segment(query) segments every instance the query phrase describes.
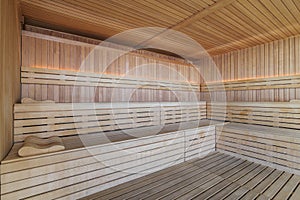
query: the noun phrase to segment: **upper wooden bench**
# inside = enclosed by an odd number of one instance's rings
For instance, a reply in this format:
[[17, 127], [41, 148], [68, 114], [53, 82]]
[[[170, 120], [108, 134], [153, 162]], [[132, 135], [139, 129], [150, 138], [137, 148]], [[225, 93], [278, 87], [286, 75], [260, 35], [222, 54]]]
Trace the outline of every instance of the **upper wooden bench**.
[[199, 91], [200, 87], [198, 83], [193, 82], [179, 81], [150, 80], [145, 80], [145, 79], [127, 76], [115, 76], [107, 74], [102, 74], [83, 72], [75, 72], [70, 70], [52, 69], [43, 68], [29, 67], [21, 66], [21, 84], [56, 85], [96, 87], [100, 86], [104, 87], [131, 88], [155, 89], [164, 90], [193, 91]]
[[271, 102], [259, 102], [255, 103], [251, 102], [229, 102], [225, 103], [217, 102], [208, 103], [208, 111], [207, 115], [209, 119], [222, 120], [232, 122], [221, 127], [217, 127], [217, 135], [216, 146], [217, 150], [222, 151], [240, 157], [279, 169], [293, 173], [300, 174], [300, 103], [286, 102], [279, 103]]
[[300, 79], [300, 75], [293, 75], [291, 76], [281, 76], [265, 78], [251, 78], [238, 80], [224, 81], [217, 82], [203, 83], [200, 86], [200, 88], [201, 92], [226, 91], [238, 91], [253, 90], [274, 89], [295, 88], [299, 88]]
[[299, 124], [300, 116], [300, 103], [284, 102], [222, 102], [212, 102], [207, 104], [207, 118], [215, 120], [223, 120], [231, 122], [236, 122], [250, 124], [264, 125], [268, 126], [288, 128], [295, 129], [300, 129], [300, 122]]

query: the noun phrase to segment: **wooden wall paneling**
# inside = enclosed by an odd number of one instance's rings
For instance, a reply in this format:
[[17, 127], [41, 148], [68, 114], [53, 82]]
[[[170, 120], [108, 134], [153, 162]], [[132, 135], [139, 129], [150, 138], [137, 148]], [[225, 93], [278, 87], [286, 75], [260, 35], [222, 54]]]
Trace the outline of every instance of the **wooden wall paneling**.
[[[266, 46], [269, 46], [269, 53], [268, 57], [269, 61], [269, 69], [270, 67], [269, 73], [268, 75], [272, 77], [275, 75], [274, 59], [274, 55], [275, 43], [269, 43], [271, 44]], [[274, 90], [276, 89], [272, 89], [271, 91], [270, 89], [270, 99], [271, 101], [275, 101], [275, 92]]]
[[[33, 52], [35, 53], [34, 57], [35, 55], [34, 63], [35, 61], [35, 66], [39, 66], [44, 67], [46, 66], [42, 66], [42, 52], [43, 50], [41, 44], [42, 46], [42, 40], [38, 39], [35, 42], [34, 50]], [[35, 84], [34, 86], [35, 98], [33, 99], [41, 99], [42, 93], [41, 88], [42, 90], [42, 86], [40, 85]]]
[[[15, 0], [4, 0], [0, 2], [1, 21], [0, 26], [1, 41], [0, 44], [0, 75], [1, 79], [0, 94], [1, 92], [0, 101], [0, 138], [1, 136], [0, 145], [0, 161], [4, 158], [12, 146], [13, 142], [12, 135], [13, 137], [13, 117], [12, 113], [13, 109], [13, 104], [20, 100], [20, 64], [21, 66], [20, 59], [21, 52], [20, 48], [21, 46], [20, 29], [20, 23], [19, 2]], [[23, 51], [25, 55], [28, 52]]]
[[[259, 77], [263, 77], [264, 75], [264, 70], [260, 68], [263, 66], [262, 64], [264, 61], [263, 51], [262, 46], [258, 46], [257, 49], [256, 55], [256, 59], [257, 75]], [[261, 99], [261, 94], [265, 91], [261, 90], [259, 91], [257, 91], [256, 95], [256, 99]]]
[[[1, 141], [0, 155], [0, 159], [1, 161], [4, 157], [9, 151], [13, 143], [13, 141], [9, 138], [5, 138], [7, 137], [6, 133], [4, 120], [6, 116], [4, 115], [6, 104], [6, 99], [2, 98], [3, 94], [0, 99], [0, 106], [1, 112], [0, 116], [1, 130], [0, 134], [2, 135], [0, 136], [6, 139], [2, 140]], [[0, 37], [0, 46], [1, 44], [0, 53], [0, 60], [1, 68], [0, 75], [1, 81], [0, 92], [2, 93], [6, 92], [4, 90], [4, 86], [5, 72], [3, 67], [1, 66], [6, 63], [4, 63], [4, 57], [5, 55], [3, 50], [5, 46], [4, 45], [4, 38], [5, 37]], [[8, 1], [2, 1], [0, 2], [1, 8], [0, 6], [1, 12], [1, 16], [3, 13], [3, 17], [0, 18], [1, 32], [1, 36], [2, 36], [2, 32], [3, 28], [2, 29], [3, 24], [7, 23], [8, 19], [8, 17], [6, 12], [7, 4]], [[13, 132], [10, 133], [13, 134]]]
[[[280, 76], [282, 74], [284, 75], [285, 70], [283, 69], [287, 66], [283, 66], [283, 59], [284, 53], [288, 53], [289, 52], [284, 52], [285, 48], [283, 45], [284, 40], [279, 40], [278, 43], [278, 47], [274, 50], [276, 50], [276, 58], [275, 63], [277, 63], [277, 75], [275, 76]], [[277, 101], [285, 101], [285, 93], [284, 89], [278, 89]]]
[[[234, 52], [232, 56], [233, 61], [234, 59], [233, 63], [234, 67], [233, 79], [237, 79], [235, 78], [238, 77], [239, 68], [238, 65], [239, 67], [238, 52]], [[238, 96], [238, 92], [240, 91], [233, 91], [234, 97]], [[235, 102], [235, 99], [234, 100]]]
[[[42, 53], [40, 57], [40, 52], [35, 52], [34, 48], [28, 46], [30, 56], [28, 57], [29, 62], [23, 61], [32, 67], [37, 67], [73, 70], [77, 71], [81, 65], [82, 71], [99, 72], [106, 70], [105, 73], [116, 75], [123, 75], [127, 71], [137, 77], [141, 77], [158, 80], [172, 80], [170, 73], [174, 70], [184, 75], [187, 80], [191, 80], [190, 75], [192, 68], [189, 68], [190, 65], [180, 64], [171, 60], [168, 61], [165, 59], [161, 61], [159, 57], [152, 57], [130, 53], [122, 56], [111, 63], [108, 63], [111, 59], [120, 54], [119, 50], [103, 48], [97, 48], [94, 53], [93, 50], [94, 46], [80, 42], [73, 43], [68, 40], [64, 39], [50, 37], [32, 34], [29, 32], [24, 32], [24, 40], [28, 40], [38, 46], [41, 41], [43, 45]], [[24, 92], [23, 97], [29, 97], [40, 100], [46, 97], [56, 101], [57, 102], [91, 102], [95, 100], [94, 96], [95, 92], [94, 89], [90, 88], [82, 87], [79, 93], [74, 96], [74, 99], [70, 99], [70, 94], [72, 92], [69, 86], [52, 86], [48, 85], [47, 87], [28, 84], [30, 93]], [[173, 101], [175, 98], [171, 91], [158, 91], [140, 88], [135, 91], [135, 97], [131, 100], [138, 101]], [[110, 101], [112, 92], [108, 90], [100, 87], [96, 88], [98, 96], [97, 101]], [[124, 89], [116, 88], [115, 91], [116, 96], [115, 101], [123, 101], [125, 91], [129, 91], [125, 87]], [[137, 65], [147, 64], [152, 65], [152, 63], [158, 67], [141, 67], [141, 71], [135, 69]], [[47, 51], [47, 63], [40, 64], [40, 59], [44, 60], [43, 58]], [[186, 99], [189, 99], [190, 95], [183, 91], [181, 96], [185, 96]], [[160, 65], [165, 65], [169, 67], [169, 71], [164, 68], [162, 69]], [[49, 88], [49, 94], [45, 95], [42, 91], [48, 92]], [[157, 73], [154, 78], [151, 76]], [[107, 69], [103, 68], [108, 65]], [[64, 37], [64, 33], [60, 34]], [[44, 44], [48, 46], [44, 48]], [[27, 59], [25, 55], [23, 59]], [[95, 56], [100, 54], [100, 57]], [[98, 97], [103, 96], [103, 98]], [[27, 86], [22, 87], [26, 88]]]
[[[257, 48], [255, 47], [248, 49], [250, 50], [249, 55], [250, 58], [252, 58], [254, 59], [250, 59], [249, 65], [250, 67], [250, 75], [248, 76], [252, 77], [257, 76], [256, 64], [255, 59], [256, 61], [256, 56]], [[251, 96], [251, 101], [256, 101], [256, 91], [254, 90], [250, 92]]]
[[[268, 59], [269, 51], [269, 47], [266, 45], [262, 45], [264, 49], [265, 61], [264, 65], [262, 65], [266, 67], [263, 67], [265, 70], [264, 76], [267, 77], [271, 76], [270, 75], [269, 72], [270, 68], [265, 66], [269, 66], [269, 57]], [[270, 101], [271, 101], [271, 99], [269, 91], [267, 91], [269, 92], [265, 91], [264, 96], [267, 97], [263, 100]]]
[[[22, 57], [21, 62], [22, 66], [30, 66], [29, 62], [30, 44], [28, 44], [30, 40], [29, 40], [28, 36], [22, 35], [22, 49], [21, 47], [22, 53]], [[24, 97], [29, 96], [29, 85], [27, 84], [21, 84], [21, 97]]]
[[[220, 71], [224, 81], [232, 80], [233, 81], [237, 81], [245, 79], [257, 79], [267, 77], [281, 77], [277, 80], [283, 80], [284, 76], [300, 75], [299, 62], [300, 53], [299, 50], [299, 35], [296, 36], [248, 48], [228, 53], [215, 56], [212, 57], [217, 67]], [[291, 79], [290, 86], [280, 86], [265, 87], [260, 89], [256, 88], [257, 89], [246, 88], [234, 91], [230, 90], [226, 91], [227, 99], [229, 101], [287, 101], [294, 99], [299, 99], [299, 90], [298, 86], [292, 87], [292, 82], [296, 82]], [[212, 71], [211, 73], [206, 73], [206, 78], [207, 82], [216, 82], [216, 73]], [[209, 69], [213, 67], [207, 58], [201, 63]], [[217, 92], [211, 92], [212, 98], [215, 102], [218, 98]], [[202, 93], [203, 100], [209, 101], [208, 94]], [[249, 82], [249, 87], [253, 87], [251, 85]]]
[[[46, 41], [44, 44], [43, 42], [44, 48], [48, 49], [45, 51], [47, 52], [46, 57], [46, 58], [43, 63], [48, 69], [53, 69], [54, 67], [54, 56], [55, 52], [54, 47], [54, 42], [50, 41]], [[46, 99], [54, 99], [54, 86], [47, 85], [47, 94], [45, 96]]]
[[[229, 68], [227, 69], [231, 72], [225, 74], [227, 74], [226, 76], [226, 80], [230, 80], [233, 79], [232, 74], [233, 72], [234, 74], [234, 65], [231, 65], [232, 62], [231, 61], [233, 60], [231, 56], [232, 54], [233, 53], [229, 53], [229, 56], [225, 60], [224, 64]], [[232, 92], [233, 91], [229, 91], [229, 96]]]
[[[29, 48], [30, 52], [29, 50], [28, 64], [31, 66], [35, 66], [35, 52], [32, 50], [35, 49], [35, 44], [36, 40], [34, 38], [30, 38], [29, 36], [28, 40], [29, 38]], [[28, 95], [34, 98], [35, 96], [35, 86], [33, 84], [29, 84], [28, 89]], [[23, 98], [26, 96], [21, 97]], [[24, 59], [23, 56], [22, 59]]]
[[[286, 54], [285, 56], [285, 60], [290, 60], [289, 61], [289, 65], [287, 66], [291, 66], [286, 68], [287, 72], [287, 74], [293, 74], [297, 73], [295, 71], [295, 48], [294, 44], [295, 44], [294, 42], [295, 38], [289, 38], [288, 42], [289, 48], [289, 54]], [[289, 91], [290, 99], [294, 99], [296, 98], [295, 94], [295, 90], [297, 89], [292, 89]], [[288, 61], [284, 61], [286, 62]]]
[[[282, 49], [279, 50], [279, 53], [280, 65], [282, 65], [282, 69], [281, 70], [282, 74], [290, 74], [290, 68], [292, 68], [290, 64], [289, 53], [290, 55], [289, 48], [289, 39], [285, 40], [282, 40]], [[283, 89], [282, 90], [284, 98], [284, 101], [289, 101], [289, 96], [291, 99], [290, 91], [291, 90]]]
[[[41, 41], [41, 66], [48, 66], [48, 53], [49, 55], [48, 48], [48, 42], [46, 41]], [[42, 85], [41, 88], [41, 99], [43, 100], [47, 100], [48, 94], [48, 86], [46, 85]]]
[[[300, 72], [300, 39], [299, 37], [295, 37], [295, 68], [296, 66], [295, 70], [296, 74], [299, 74]], [[297, 88], [296, 91], [296, 98], [299, 99], [300, 99], [300, 88]]]
[[[119, 57], [117, 61], [117, 74], [119, 74], [121, 78], [119, 79], [123, 79], [124, 76], [126, 72], [126, 55], [123, 55]], [[119, 89], [117, 90], [118, 94], [118, 99], [120, 99], [120, 101], [126, 101], [124, 91], [123, 89]]]
[[[135, 72], [135, 77], [145, 78], [144, 68], [143, 64], [147, 63], [145, 58], [137, 57], [136, 60], [135, 65], [133, 69]], [[145, 92], [142, 88], [143, 88], [143, 85], [140, 86], [137, 86], [136, 90], [137, 96], [137, 97], [141, 97], [140, 101], [145, 101], [147, 93], [146, 95]], [[161, 77], [163, 80], [164, 76], [163, 78], [164, 72], [162, 71], [159, 73], [163, 76]], [[165, 97], [163, 94], [163, 101]], [[139, 91], [138, 88], [141, 87], [141, 88]], [[116, 67], [117, 69], [117, 66]]]
[[[250, 57], [250, 48], [246, 48], [245, 51], [245, 57], [243, 58], [244, 60], [244, 69], [245, 73], [244, 75], [246, 78], [251, 77], [251, 61], [249, 55]], [[245, 101], [252, 101], [250, 100], [251, 98], [251, 93], [252, 91], [245, 93]]]

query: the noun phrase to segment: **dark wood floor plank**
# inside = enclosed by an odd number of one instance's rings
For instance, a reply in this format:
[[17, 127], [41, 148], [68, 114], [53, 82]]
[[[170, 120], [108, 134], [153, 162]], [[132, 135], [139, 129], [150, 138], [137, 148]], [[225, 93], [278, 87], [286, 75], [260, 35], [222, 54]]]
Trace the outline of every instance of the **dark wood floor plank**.
[[[254, 198], [258, 197], [259, 194], [261, 194], [271, 186], [273, 182], [275, 182], [280, 176], [283, 172], [282, 172], [278, 170], [274, 170], [271, 174], [257, 184], [251, 191], [252, 191], [249, 197], [248, 194], [247, 194], [242, 198], [245, 199], [254, 199]], [[255, 195], [253, 194], [255, 193], [258, 195]], [[253, 198], [252, 196], [254, 195], [254, 197]]]
[[292, 194], [294, 190], [300, 182], [300, 176], [296, 175], [292, 175], [292, 176], [279, 192], [278, 192], [274, 198], [274, 200], [284, 200], [289, 198]]
[[[217, 184], [212, 187], [205, 190], [204, 189], [202, 193], [199, 193], [192, 198], [195, 199], [209, 199], [214, 195], [223, 190], [229, 185], [231, 185], [233, 182], [227, 179], [231, 176], [237, 173], [246, 167], [251, 163], [244, 161], [242, 163], [237, 166], [233, 166], [232, 171], [231, 169], [229, 174], [228, 172], [226, 176], [226, 173], [221, 175], [221, 177], [225, 178], [224, 180]], [[228, 177], [226, 177], [227, 175]]]
[[[238, 166], [241, 162], [245, 162], [243, 160], [239, 160], [232, 163], [230, 164], [213, 173], [211, 177], [207, 177], [203, 179], [199, 179], [198, 181], [194, 182], [181, 190], [181, 192], [176, 195], [178, 198], [179, 199], [188, 199], [193, 197], [200, 193], [204, 192], [205, 191], [211, 187], [213, 187], [220, 182], [224, 181], [226, 178], [232, 174], [232, 169], [236, 166]], [[190, 189], [185, 189], [188, 188]]]
[[156, 182], [165, 178], [172, 177], [174, 174], [179, 173], [190, 167], [190, 165], [194, 165], [196, 163], [204, 162], [206, 163], [215, 162], [215, 161], [223, 158], [225, 154], [215, 153], [217, 152], [213, 152], [202, 158], [198, 158], [190, 160], [187, 162], [181, 163], [177, 165], [168, 168], [142, 177], [134, 180], [130, 181], [131, 184], [124, 183], [107, 189], [95, 194], [89, 196], [81, 200], [87, 199], [85, 200], [100, 199], [109, 199], [114, 198], [129, 192], [134, 191], [139, 188], [143, 186], [147, 185], [153, 182]]
[[149, 200], [164, 199], [179, 199], [184, 200], [188, 199], [203, 200], [217, 200], [248, 199], [265, 200], [269, 199], [280, 200], [299, 200], [300, 194], [300, 176], [277, 170], [255, 163], [218, 152], [213, 152], [202, 158], [196, 158], [139, 178], [116, 186], [102, 191], [82, 199], [85, 200], [102, 200], [112, 199], [116, 200], [125, 199], [136, 200], [145, 199]]
[[263, 194], [265, 196], [269, 198], [274, 198], [274, 197], [282, 188], [288, 181], [291, 178], [292, 174], [285, 172], [284, 172]]
[[[236, 161], [236, 159], [231, 159], [223, 163], [216, 163], [214, 168], [208, 168], [207, 172], [206, 170], [204, 177], [201, 173], [199, 176], [192, 178], [194, 179], [187, 180], [183, 183], [181, 183], [177, 185], [172, 186], [164, 195], [162, 192], [162, 197], [159, 199], [174, 199], [202, 184], [204, 184], [208, 181], [212, 179], [217, 177], [216, 172], [224, 168], [230, 164]], [[220, 177], [218, 177], [221, 179], [224, 179]], [[200, 185], [199, 183], [200, 181]]]
[[297, 188], [294, 190], [289, 200], [299, 200], [300, 196], [300, 184], [298, 184]]
[[228, 186], [224, 188], [220, 191], [209, 198], [211, 200], [218, 200], [222, 199], [227, 196], [229, 195], [236, 190], [241, 186], [240, 184], [236, 183], [237, 180], [245, 178], [245, 174], [246, 175], [253, 170], [259, 166], [258, 164], [252, 163], [248, 161], [246, 162], [250, 164], [249, 165], [240, 171], [238, 172], [234, 175], [228, 178], [227, 180], [231, 182]]
[[241, 197], [249, 191], [249, 188], [243, 186], [247, 183], [252, 180], [259, 174], [267, 168], [267, 167], [259, 165], [258, 167], [257, 167], [253, 170], [246, 174], [243, 178], [236, 181], [236, 183], [240, 185], [240, 187], [229, 195], [223, 198], [224, 199], [228, 200], [237, 199], [241, 198]]
[[178, 186], [183, 186], [183, 181], [188, 182], [187, 185], [194, 179], [196, 179], [196, 177], [202, 177], [209, 176], [212, 172], [210, 171], [218, 171], [220, 165], [225, 165], [230, 162], [234, 162], [237, 160], [236, 158], [232, 159], [232, 157], [224, 157], [224, 159], [223, 160], [219, 160], [215, 162], [208, 165], [202, 163], [202, 165], [198, 164], [197, 165], [198, 169], [198, 173], [195, 174], [189, 178], [181, 177], [179, 177], [171, 181], [164, 184], [157, 185], [156, 187], [150, 189], [146, 188], [145, 187], [146, 190], [144, 192], [134, 196], [131, 196], [130, 199], [139, 199], [143, 198], [148, 199], [156, 199], [157, 195], [159, 198], [163, 193], [167, 193], [168, 190], [172, 191], [177, 189]]
[[270, 200], [270, 198], [262, 194], [258, 194], [257, 198], [255, 199], [258, 200]]

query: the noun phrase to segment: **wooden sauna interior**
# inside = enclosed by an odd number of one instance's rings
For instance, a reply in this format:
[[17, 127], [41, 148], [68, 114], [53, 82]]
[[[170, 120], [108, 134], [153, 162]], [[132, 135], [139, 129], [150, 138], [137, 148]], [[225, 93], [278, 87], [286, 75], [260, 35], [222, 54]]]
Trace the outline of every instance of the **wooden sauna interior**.
[[141, 1], [123, 0], [1, 0], [0, 59], [1, 66], [0, 127], [0, 151], [1, 199], [151, 199], [286, 199], [293, 200], [300, 199], [300, 0], [145, 0]]

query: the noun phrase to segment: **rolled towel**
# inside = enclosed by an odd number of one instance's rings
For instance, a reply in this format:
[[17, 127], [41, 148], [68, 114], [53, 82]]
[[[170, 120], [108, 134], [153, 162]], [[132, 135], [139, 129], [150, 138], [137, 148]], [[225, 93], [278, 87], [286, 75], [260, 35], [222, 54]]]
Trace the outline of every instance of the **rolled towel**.
[[56, 136], [55, 136], [48, 138], [41, 138], [34, 136], [28, 136], [24, 141], [24, 142], [23, 146], [19, 149], [18, 154], [19, 156], [23, 157], [37, 155], [53, 152], [60, 151], [65, 149], [65, 147], [62, 141], [62, 139]]

